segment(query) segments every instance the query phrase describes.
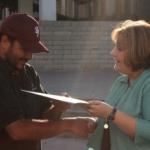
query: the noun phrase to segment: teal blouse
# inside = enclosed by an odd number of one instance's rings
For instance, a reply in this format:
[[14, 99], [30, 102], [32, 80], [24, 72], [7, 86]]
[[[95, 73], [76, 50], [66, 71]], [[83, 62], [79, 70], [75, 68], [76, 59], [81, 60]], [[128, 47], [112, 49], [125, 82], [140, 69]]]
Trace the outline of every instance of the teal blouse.
[[[146, 69], [136, 80], [135, 79], [131, 85], [128, 85], [128, 77], [124, 75], [120, 76], [116, 80], [113, 84], [109, 92], [107, 97], [107, 101], [111, 106], [115, 106], [119, 110], [126, 113], [127, 114], [136, 118], [136, 132], [134, 140], [133, 140], [127, 135], [118, 128], [115, 124], [111, 123], [110, 124], [110, 130], [111, 146], [111, 150], [150, 150], [150, 69]], [[87, 146], [86, 150], [100, 150], [104, 120], [100, 117], [98, 121], [98, 126], [94, 133], [91, 136], [87, 145]]]

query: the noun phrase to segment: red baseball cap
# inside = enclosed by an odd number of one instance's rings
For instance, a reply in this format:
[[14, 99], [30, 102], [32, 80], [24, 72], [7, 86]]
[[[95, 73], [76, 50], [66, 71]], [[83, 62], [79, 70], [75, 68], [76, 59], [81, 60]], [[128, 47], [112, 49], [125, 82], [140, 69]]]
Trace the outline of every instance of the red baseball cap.
[[40, 41], [40, 36], [39, 23], [31, 16], [27, 14], [23, 13], [16, 13], [7, 17], [2, 23], [0, 27], [0, 32], [9, 36], [16, 38], [21, 44], [24, 49], [25, 50], [29, 51], [33, 53], [48, 52], [48, 48]]

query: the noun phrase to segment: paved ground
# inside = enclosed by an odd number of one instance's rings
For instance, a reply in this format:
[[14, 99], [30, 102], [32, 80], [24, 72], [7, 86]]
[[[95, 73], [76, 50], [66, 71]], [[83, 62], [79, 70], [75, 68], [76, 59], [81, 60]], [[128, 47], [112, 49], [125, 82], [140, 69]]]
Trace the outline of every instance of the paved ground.
[[[65, 91], [69, 93], [72, 97], [75, 97], [83, 99], [101, 98], [105, 98], [113, 80], [119, 75], [112, 70], [108, 70], [104, 69], [106, 70], [89, 71], [79, 72], [72, 71], [68, 71], [60, 72], [62, 71], [52, 72], [40, 73], [42, 83], [47, 90], [47, 91], [52, 93], [54, 94], [58, 94]], [[42, 150], [70, 150], [83, 150], [86, 144], [87, 140], [85, 140], [74, 138], [64, 138], [64, 136], [60, 136], [58, 137], [57, 137], [45, 140], [42, 141]], [[82, 110], [78, 110], [74, 109], [75, 110], [69, 110], [70, 112], [74, 112], [73, 111], [77, 114], [83, 114]]]

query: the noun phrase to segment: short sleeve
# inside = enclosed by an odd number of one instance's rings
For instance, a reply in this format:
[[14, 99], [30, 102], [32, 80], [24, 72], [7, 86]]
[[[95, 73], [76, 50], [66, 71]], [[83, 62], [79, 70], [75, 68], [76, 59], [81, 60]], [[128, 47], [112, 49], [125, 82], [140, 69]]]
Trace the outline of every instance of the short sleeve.
[[35, 91], [43, 93], [47, 93], [45, 89], [43, 87], [40, 82], [40, 78], [38, 74], [35, 70], [34, 67], [28, 64], [26, 67], [26, 68], [28, 75], [31, 79], [31, 80], [34, 84], [36, 88], [36, 90]]
[[139, 144], [147, 141], [150, 141], [150, 121], [149, 121], [142, 119], [137, 119], [136, 122], [137, 120], [136, 128], [135, 143]]
[[141, 118], [137, 118], [136, 121], [136, 130], [135, 139], [135, 143], [140, 143], [146, 141], [144, 142], [149, 141], [150, 141], [150, 80], [148, 80], [145, 86], [144, 85], [143, 94], [142, 98], [143, 98], [141, 107], [142, 111]]
[[[28, 75], [30, 76], [31, 80], [34, 84], [35, 89], [34, 91], [36, 92], [47, 93], [47, 92], [43, 87], [40, 82], [40, 78], [38, 74], [33, 67], [34, 66], [32, 66], [28, 64], [27, 69]], [[38, 107], [40, 107], [39, 110], [40, 110], [40, 114], [41, 114], [48, 109], [49, 109], [52, 104], [52, 103], [53, 102], [48, 99], [40, 98], [38, 102], [38, 99], [38, 97], [36, 101], [36, 106]], [[38, 106], [37, 106], [37, 102], [38, 104]]]

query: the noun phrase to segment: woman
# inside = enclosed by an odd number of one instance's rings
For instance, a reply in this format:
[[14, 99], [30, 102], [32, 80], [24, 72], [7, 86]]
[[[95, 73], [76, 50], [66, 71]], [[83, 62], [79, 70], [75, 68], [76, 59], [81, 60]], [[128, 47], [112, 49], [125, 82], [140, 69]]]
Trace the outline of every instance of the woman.
[[105, 121], [109, 122], [110, 146], [110, 150], [150, 150], [150, 24], [144, 21], [135, 21], [127, 20], [115, 28], [112, 33], [112, 39], [116, 45], [111, 52], [111, 54], [115, 62], [114, 69], [121, 74], [116, 80], [113, 84], [109, 92], [105, 102], [97, 101], [92, 101], [89, 103], [88, 110], [93, 116], [99, 117], [98, 124], [98, 128], [96, 129], [88, 143], [87, 150], [102, 150], [103, 129], [108, 127]]

